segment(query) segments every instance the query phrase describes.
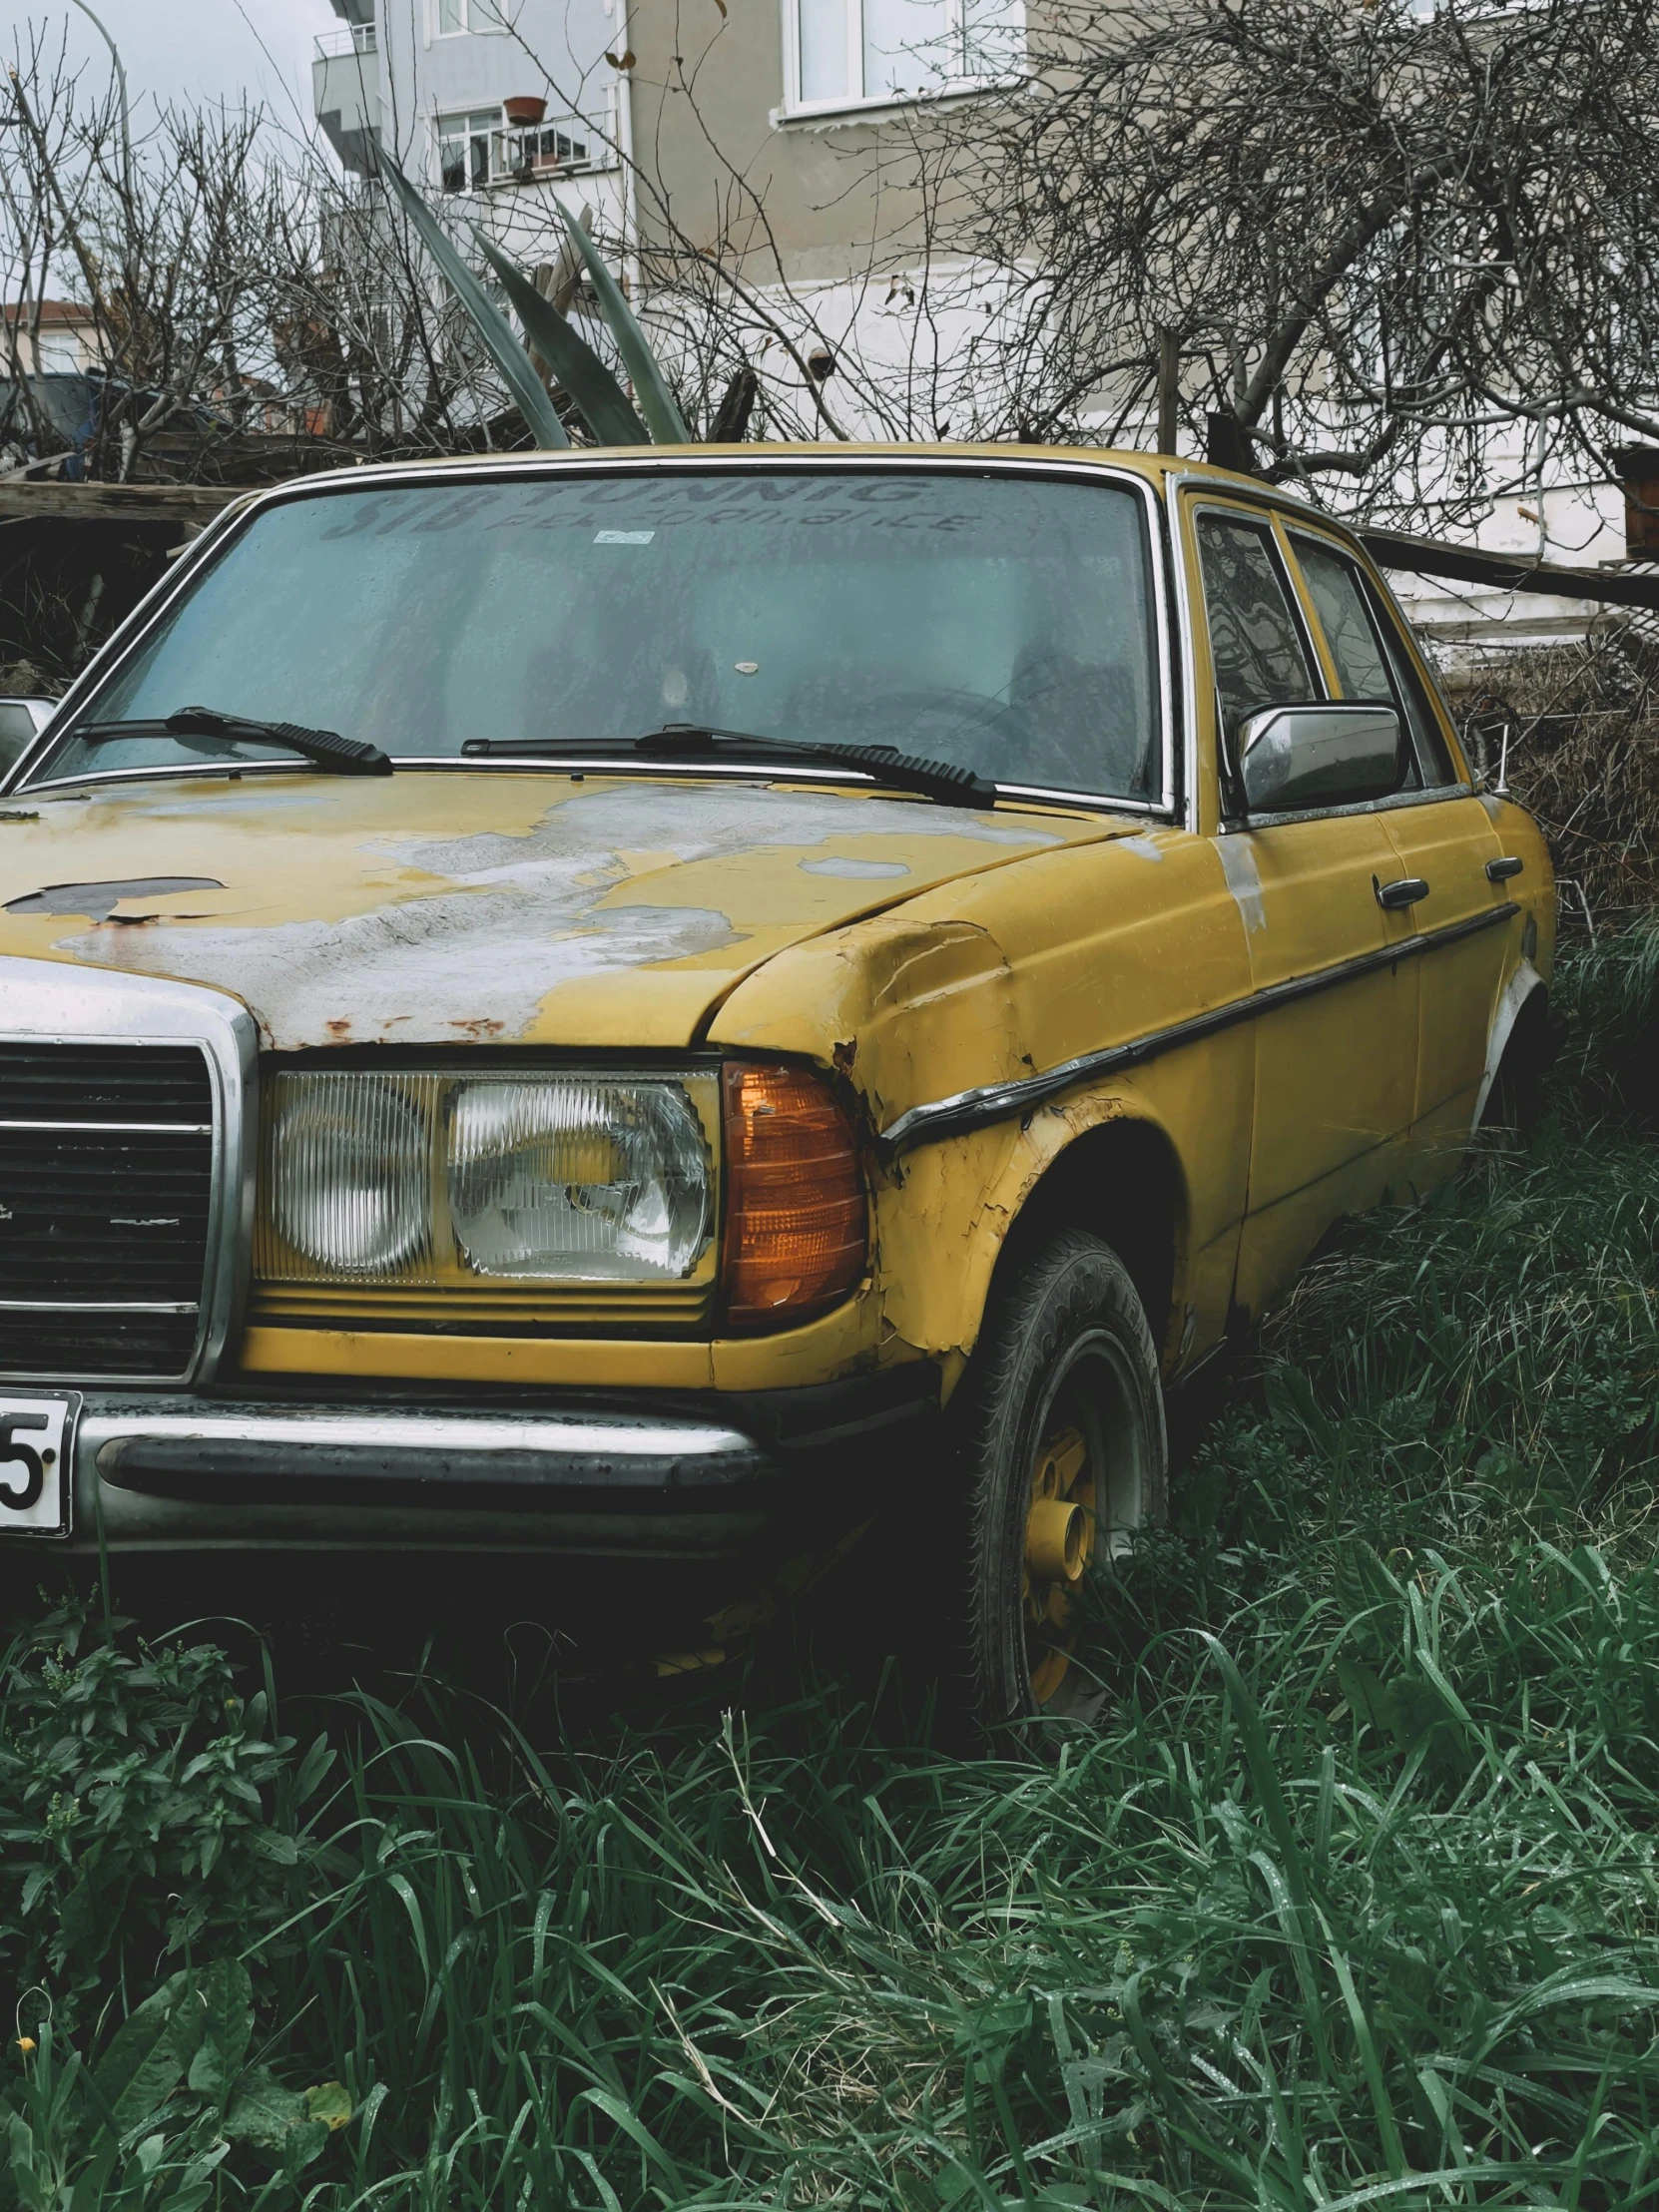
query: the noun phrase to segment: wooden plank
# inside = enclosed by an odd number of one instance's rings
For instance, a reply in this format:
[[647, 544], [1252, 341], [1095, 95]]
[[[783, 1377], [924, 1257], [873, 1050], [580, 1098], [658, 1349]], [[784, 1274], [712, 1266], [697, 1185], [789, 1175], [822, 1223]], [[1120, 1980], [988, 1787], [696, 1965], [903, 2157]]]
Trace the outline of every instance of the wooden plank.
[[211, 521], [230, 501], [246, 495], [247, 487], [196, 486], [161, 484], [34, 482], [21, 479], [0, 479], [0, 521], [80, 521], [184, 524], [201, 525]]
[[1585, 568], [1530, 561], [1382, 529], [1364, 529], [1358, 534], [1379, 566], [1476, 584], [1499, 590], [1539, 593], [1604, 604], [1659, 609], [1659, 572], [1630, 569]]

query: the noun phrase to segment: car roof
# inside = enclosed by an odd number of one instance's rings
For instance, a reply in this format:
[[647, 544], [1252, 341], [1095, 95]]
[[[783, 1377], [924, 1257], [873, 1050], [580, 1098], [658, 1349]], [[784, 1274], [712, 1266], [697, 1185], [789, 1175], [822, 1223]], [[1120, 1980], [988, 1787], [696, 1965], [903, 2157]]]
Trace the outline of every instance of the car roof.
[[[601, 462], [649, 467], [669, 461], [694, 464], [707, 458], [762, 464], [778, 459], [892, 459], [903, 464], [926, 458], [997, 463], [1066, 462], [1126, 468], [1154, 479], [1169, 471], [1191, 472], [1195, 462], [1136, 449], [1025, 444], [1011, 442], [917, 441], [768, 440], [721, 444], [703, 443], [538, 448], [509, 452], [472, 453], [368, 463], [304, 476], [303, 486], [449, 473], [511, 473], [517, 465], [535, 474], [554, 468]], [[293, 479], [274, 489], [298, 488]], [[1235, 476], [1232, 480], [1247, 486], [1253, 479]]]
[[963, 465], [1107, 468], [1136, 475], [1161, 492], [1174, 479], [1185, 489], [1207, 487], [1307, 515], [1346, 532], [1346, 526], [1293, 490], [1192, 458], [1125, 448], [955, 441], [769, 441], [725, 444], [594, 446], [453, 455], [369, 463], [308, 474], [241, 495], [225, 512], [242, 513], [316, 491], [365, 488], [398, 482], [443, 481], [456, 476], [527, 479], [594, 465], [650, 468], [696, 466], [712, 460], [756, 467], [791, 461], [890, 461], [903, 466], [931, 460]]

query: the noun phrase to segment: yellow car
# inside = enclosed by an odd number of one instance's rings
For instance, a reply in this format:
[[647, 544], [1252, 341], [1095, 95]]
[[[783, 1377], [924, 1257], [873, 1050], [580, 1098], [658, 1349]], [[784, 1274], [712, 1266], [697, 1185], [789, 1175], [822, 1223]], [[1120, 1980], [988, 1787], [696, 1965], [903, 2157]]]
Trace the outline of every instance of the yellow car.
[[1553, 890], [1544, 842], [1523, 811], [1474, 785], [1430, 676], [1377, 571], [1340, 526], [1254, 481], [1134, 452], [770, 445], [485, 458], [315, 477], [245, 502], [205, 535], [85, 673], [0, 796], [0, 1534], [88, 1547], [431, 1547], [651, 1559], [734, 1590], [932, 1471], [938, 1634], [958, 1639], [982, 1722], [1085, 1717], [1096, 1693], [1074, 1646], [1081, 1579], [1164, 1505], [1166, 1391], [1278, 1297], [1334, 1219], [1450, 1174], [1498, 1083], [1536, 1046], [1551, 962]]

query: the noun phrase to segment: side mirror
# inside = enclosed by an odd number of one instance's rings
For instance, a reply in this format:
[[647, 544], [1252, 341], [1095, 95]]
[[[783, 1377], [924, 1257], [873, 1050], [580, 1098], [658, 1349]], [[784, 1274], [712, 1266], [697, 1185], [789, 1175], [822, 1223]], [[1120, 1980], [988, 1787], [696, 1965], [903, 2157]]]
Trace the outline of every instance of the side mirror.
[[29, 698], [0, 699], [0, 776], [6, 774], [21, 758], [50, 720], [56, 709], [56, 701]]
[[1266, 708], [1246, 717], [1238, 729], [1236, 745], [1239, 778], [1248, 812], [1267, 813], [1357, 803], [1382, 796], [1396, 787], [1400, 776], [1403, 728], [1393, 704], [1327, 702]]

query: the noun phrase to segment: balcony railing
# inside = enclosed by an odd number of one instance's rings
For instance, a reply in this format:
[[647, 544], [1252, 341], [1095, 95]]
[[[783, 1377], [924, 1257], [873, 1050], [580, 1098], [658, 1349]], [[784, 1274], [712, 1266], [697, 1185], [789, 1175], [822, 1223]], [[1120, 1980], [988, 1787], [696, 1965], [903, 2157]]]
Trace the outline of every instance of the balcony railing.
[[314, 41], [316, 58], [322, 60], [344, 59], [353, 55], [368, 56], [377, 52], [376, 25], [372, 21], [364, 24], [348, 24], [335, 31], [318, 35]]

